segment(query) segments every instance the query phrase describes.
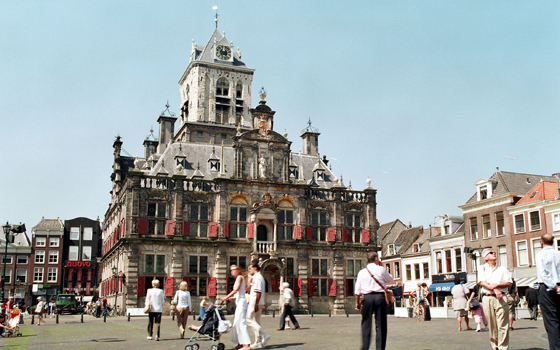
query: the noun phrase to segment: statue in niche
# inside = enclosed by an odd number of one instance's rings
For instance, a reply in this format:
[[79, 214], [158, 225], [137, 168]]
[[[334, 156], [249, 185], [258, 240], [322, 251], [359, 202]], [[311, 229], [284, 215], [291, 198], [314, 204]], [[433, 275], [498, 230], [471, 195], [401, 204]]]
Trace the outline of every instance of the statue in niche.
[[259, 161], [259, 174], [261, 178], [262, 178], [266, 177], [265, 172], [266, 174], [266, 160], [263, 158], [265, 157], [261, 157]]

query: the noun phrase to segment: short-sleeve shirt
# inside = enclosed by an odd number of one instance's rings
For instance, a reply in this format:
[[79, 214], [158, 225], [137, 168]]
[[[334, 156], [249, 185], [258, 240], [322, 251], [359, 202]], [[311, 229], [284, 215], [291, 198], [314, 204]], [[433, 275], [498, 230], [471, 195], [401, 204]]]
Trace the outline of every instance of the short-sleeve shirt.
[[[483, 281], [489, 283], [501, 283], [506, 282], [513, 283], [509, 272], [506, 268], [501, 266], [496, 266], [493, 270], [487, 263], [482, 266], [482, 268], [479, 272], [479, 282]], [[491, 294], [494, 292], [489, 290], [482, 286], [482, 294]], [[503, 293], [507, 293], [508, 289], [507, 287], [505, 288], [497, 288]]]
[[262, 293], [259, 301], [259, 305], [264, 305], [265, 303], [265, 282], [263, 277], [259, 271], [252, 276], [250, 295], [250, 300], [252, 301], [256, 300], [257, 295], [257, 291], [258, 292]]

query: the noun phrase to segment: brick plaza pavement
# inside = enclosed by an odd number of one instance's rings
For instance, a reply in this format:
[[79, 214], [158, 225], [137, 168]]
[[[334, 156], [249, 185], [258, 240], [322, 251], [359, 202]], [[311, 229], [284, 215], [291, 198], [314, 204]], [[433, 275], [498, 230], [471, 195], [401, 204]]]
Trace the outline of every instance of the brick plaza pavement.
[[[58, 325], [54, 319], [46, 319], [46, 324], [39, 326], [31, 325], [27, 317], [25, 325], [21, 327], [24, 337], [0, 339], [0, 347], [10, 349], [80, 349], [128, 349], [132, 350], [145, 349], [183, 349], [187, 340], [179, 339], [176, 323], [169, 317], [163, 317], [160, 342], [146, 340], [147, 317], [132, 318], [129, 323], [125, 317], [107, 318], [107, 322], [84, 315], [84, 324], [80, 323], [80, 316], [71, 316], [65, 315], [60, 317]], [[263, 316], [263, 327], [272, 337], [266, 348], [294, 350], [307, 349], [360, 349], [360, 315], [340, 316], [316, 315], [312, 317], [308, 315], [296, 315], [302, 329], [295, 331], [290, 330], [276, 331], [280, 317]], [[456, 319], [435, 319], [429, 322], [417, 322], [413, 319], [403, 318], [396, 318], [389, 316], [389, 331], [387, 349], [490, 349], [487, 332], [463, 331], [458, 333]], [[542, 321], [516, 320], [514, 324], [516, 330], [510, 333], [510, 349], [549, 349]], [[231, 334], [224, 334], [221, 340], [226, 346], [230, 350], [234, 345], [231, 341]], [[210, 350], [210, 341], [199, 341], [201, 350]], [[201, 324], [190, 319], [189, 324]], [[373, 341], [371, 349], [375, 348]]]

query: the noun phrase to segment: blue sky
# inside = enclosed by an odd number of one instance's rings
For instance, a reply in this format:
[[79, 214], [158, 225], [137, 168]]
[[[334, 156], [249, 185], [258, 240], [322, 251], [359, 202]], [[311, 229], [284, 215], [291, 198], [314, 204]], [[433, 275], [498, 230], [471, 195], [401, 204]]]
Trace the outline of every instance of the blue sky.
[[282, 133], [285, 127], [295, 152], [302, 146], [299, 136], [308, 119], [320, 130], [319, 151], [331, 160], [333, 171], [356, 190], [364, 189], [368, 173], [378, 193], [378, 218], [383, 223], [399, 218], [406, 223], [428, 226], [438, 214], [462, 215], [457, 206], [465, 203], [475, 190], [474, 183], [480, 178], [489, 178], [495, 170], [547, 175], [560, 171], [558, 159], [560, 119], [560, 3], [556, 1], [277, 1], [6, 1], [0, 0], [0, 112], [3, 128], [0, 145], [2, 161], [0, 203], [0, 221], [25, 222], [29, 231], [42, 217], [68, 219], [81, 216], [102, 219], [110, 201], [112, 154], [112, 143], [116, 134], [122, 135], [125, 150], [132, 155], [143, 154], [142, 143], [169, 99], [172, 112], [179, 113], [178, 80], [188, 66], [191, 40], [205, 45], [215, 27], [213, 5], [219, 6], [219, 30], [241, 50], [245, 63], [255, 70], [253, 85], [253, 107], [258, 101], [258, 91], [262, 85], [268, 91], [267, 103], [275, 112], [275, 130]]

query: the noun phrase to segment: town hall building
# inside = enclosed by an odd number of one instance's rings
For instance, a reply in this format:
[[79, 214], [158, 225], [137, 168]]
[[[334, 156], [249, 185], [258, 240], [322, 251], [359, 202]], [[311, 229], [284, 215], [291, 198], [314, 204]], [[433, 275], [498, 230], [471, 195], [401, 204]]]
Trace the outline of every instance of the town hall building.
[[377, 251], [376, 191], [368, 178], [363, 191], [356, 191], [345, 185], [329, 168], [327, 159], [319, 154], [319, 131], [309, 122], [301, 134], [303, 148], [294, 153], [286, 134], [275, 132], [275, 112], [266, 103], [266, 91], [260, 89], [258, 106], [251, 108], [253, 70], [243, 62], [241, 52], [216, 29], [205, 45], [192, 44], [190, 63], [179, 82], [181, 100], [180, 115], [176, 116], [168, 108], [158, 117], [159, 131], [156, 138], [152, 132], [144, 141], [145, 156], [133, 158], [121, 154], [123, 142], [118, 135], [114, 142], [111, 201], [105, 216], [100, 274], [100, 294], [123, 308], [143, 308], [146, 293], [153, 279], [158, 279], [166, 297], [165, 311], [169, 309], [170, 301], [182, 280], [187, 281], [194, 305], [205, 295], [214, 300], [230, 291], [234, 284], [228, 268], [233, 263], [245, 268], [252, 259], [258, 259], [266, 284], [266, 299], [268, 311], [276, 306], [281, 282], [289, 282], [297, 297], [296, 311], [341, 314], [355, 310], [354, 285], [358, 271], [365, 266], [367, 251]]

